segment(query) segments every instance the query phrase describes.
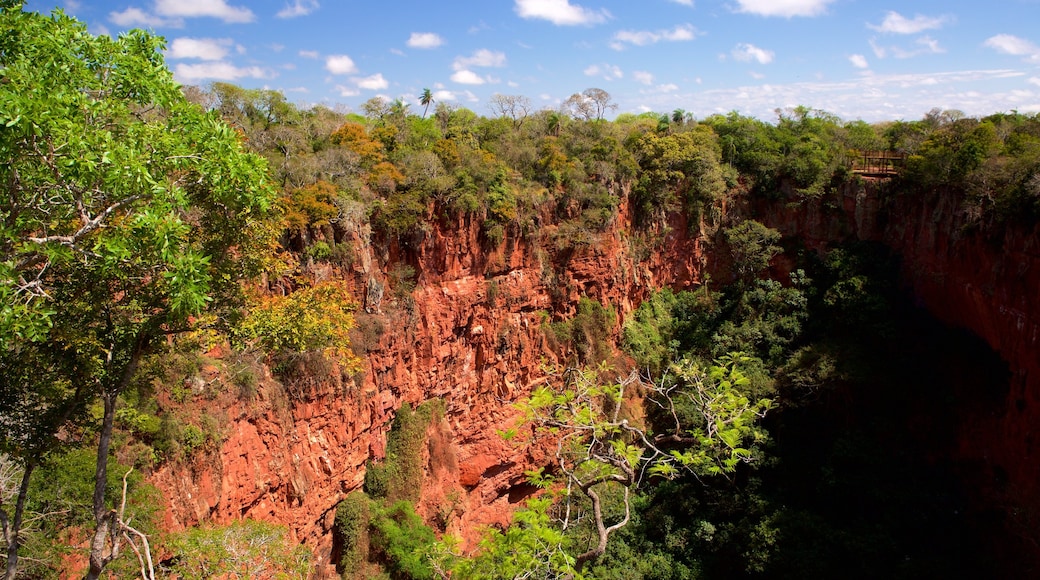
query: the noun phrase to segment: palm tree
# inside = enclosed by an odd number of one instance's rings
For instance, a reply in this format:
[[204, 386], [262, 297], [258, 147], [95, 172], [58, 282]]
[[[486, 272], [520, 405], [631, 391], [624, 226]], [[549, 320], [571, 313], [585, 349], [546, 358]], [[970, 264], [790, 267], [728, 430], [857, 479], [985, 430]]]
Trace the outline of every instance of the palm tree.
[[424, 88], [419, 98], [420, 104], [424, 106], [424, 112], [422, 118], [424, 119], [427, 113], [430, 106], [434, 101], [433, 94], [429, 88]]

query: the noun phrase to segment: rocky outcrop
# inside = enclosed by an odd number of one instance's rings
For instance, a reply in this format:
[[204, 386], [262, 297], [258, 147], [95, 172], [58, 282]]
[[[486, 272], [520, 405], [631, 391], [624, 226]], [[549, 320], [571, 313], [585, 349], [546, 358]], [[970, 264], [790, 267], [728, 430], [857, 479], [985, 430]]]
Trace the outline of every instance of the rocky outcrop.
[[[167, 465], [151, 478], [166, 494], [166, 527], [174, 530], [206, 520], [221, 522], [244, 517], [287, 523], [297, 538], [316, 549], [320, 568], [330, 569], [331, 527], [336, 503], [363, 484], [366, 461], [382, 458], [392, 416], [401, 405], [440, 397], [445, 403], [444, 421], [430, 426], [420, 514], [473, 545], [483, 526], [506, 524], [514, 505], [532, 492], [522, 473], [548, 461], [542, 441], [517, 446], [499, 434], [518, 425], [514, 403], [544, 379], [541, 362], [554, 359], [542, 327], [548, 319], [570, 315], [582, 294], [613, 305], [620, 316], [630, 312], [653, 288], [689, 288], [701, 283], [708, 264], [701, 238], [689, 236], [689, 225], [678, 216], [648, 234], [635, 234], [623, 203], [618, 219], [587, 244], [568, 239], [553, 225], [543, 225], [532, 236], [514, 232], [492, 247], [472, 219], [430, 219], [428, 229], [406, 240], [372, 243], [361, 222], [337, 234], [337, 242], [355, 248], [350, 264], [314, 266], [315, 276], [348, 278], [360, 305], [356, 346], [366, 355], [363, 374], [344, 378], [334, 371], [300, 386], [286, 388], [267, 374], [254, 400], [229, 403], [223, 445], [195, 465]], [[831, 197], [810, 201], [762, 201], [740, 209], [817, 249], [848, 238], [883, 242], [901, 255], [905, 282], [916, 298], [940, 319], [976, 332], [1007, 360], [1014, 376], [998, 412], [977, 413], [965, 429], [960, 454], [989, 470], [990, 500], [1017, 506], [1008, 524], [1033, 540], [1040, 521], [1040, 447], [1031, 425], [1040, 424], [1040, 244], [1037, 230], [1008, 224], [996, 229], [969, 225], [953, 194], [904, 195], [880, 182], [862, 181]]]
[[336, 503], [363, 484], [366, 461], [382, 458], [393, 413], [402, 405], [440, 397], [445, 403], [445, 419], [428, 432], [427, 473], [418, 512], [474, 546], [484, 526], [507, 524], [514, 505], [534, 491], [525, 481], [524, 471], [548, 463], [544, 442], [528, 440], [522, 445], [504, 439], [500, 433], [517, 426], [518, 412], [512, 405], [545, 379], [541, 362], [553, 360], [542, 326], [553, 317], [571, 315], [581, 295], [612, 304], [620, 316], [633, 309], [650, 290], [666, 285], [689, 287], [700, 282], [703, 258], [700, 239], [688, 236], [689, 226], [678, 216], [648, 237], [633, 238], [624, 207], [617, 222], [595, 236], [592, 244], [574, 244], [558, 235], [554, 225], [541, 228], [536, 236], [511, 235], [493, 248], [482, 237], [480, 224], [469, 219], [431, 220], [432, 228], [406, 241], [370, 244], [366, 230], [350, 228], [339, 243], [352, 244], [357, 254], [349, 267], [320, 266], [313, 270], [318, 278], [334, 276], [351, 280], [359, 304], [357, 346], [367, 351], [362, 375], [344, 378], [334, 371], [305, 385], [286, 388], [267, 373], [254, 401], [230, 403], [222, 446], [193, 465], [167, 465], [150, 478], [166, 496], [165, 526], [173, 531], [208, 519], [220, 523], [243, 517], [286, 523], [298, 539], [317, 549], [319, 567], [330, 571], [331, 529]]

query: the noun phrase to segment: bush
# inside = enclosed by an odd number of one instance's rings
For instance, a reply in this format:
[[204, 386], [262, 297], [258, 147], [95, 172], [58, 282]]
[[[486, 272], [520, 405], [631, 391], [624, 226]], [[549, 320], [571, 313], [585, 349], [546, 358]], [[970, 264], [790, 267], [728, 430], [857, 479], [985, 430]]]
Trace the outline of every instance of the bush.
[[363, 492], [353, 492], [337, 505], [333, 532], [335, 549], [339, 552], [339, 558], [336, 563], [337, 571], [345, 577], [349, 577], [350, 572], [362, 570], [369, 557], [369, 529], [371, 514], [371, 499]]

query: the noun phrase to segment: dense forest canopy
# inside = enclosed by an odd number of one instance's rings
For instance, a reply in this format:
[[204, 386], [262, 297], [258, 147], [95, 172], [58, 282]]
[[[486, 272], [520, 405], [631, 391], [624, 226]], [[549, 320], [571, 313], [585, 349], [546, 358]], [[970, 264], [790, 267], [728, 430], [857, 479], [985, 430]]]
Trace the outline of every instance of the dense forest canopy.
[[[624, 321], [608, 306], [589, 299], [546, 316], [547, 342], [569, 369], [525, 403], [529, 420], [573, 443], [557, 452], [557, 472], [530, 474], [547, 491], [518, 514], [515, 527], [489, 532], [476, 557], [463, 556], [415, 515], [404, 482], [416, 477], [413, 448], [442, 408], [402, 409], [391, 433], [392, 461], [370, 465], [364, 492], [341, 503], [336, 526], [343, 573], [388, 574], [392, 578], [489, 577], [499, 574], [602, 578], [795, 577], [809, 560], [823, 576], [836, 574], [849, 554], [878, 560], [877, 572], [909, 576], [937, 567], [955, 574], [960, 561], [941, 563], [942, 547], [914, 545], [916, 560], [897, 570], [888, 567], [894, 554], [910, 545], [883, 509], [870, 526], [844, 528], [796, 492], [812, 472], [850, 480], [862, 474], [848, 464], [867, 459], [891, 469], [864, 441], [872, 428], [838, 434], [834, 424], [818, 425], [836, 441], [805, 454], [769, 438], [769, 429], [811, 441], [799, 424], [811, 406], [860, 385], [895, 380], [862, 361], [892, 355], [890, 322], [904, 316], [889, 257], [872, 247], [840, 247], [822, 256], [798, 255], [796, 270], [783, 280], [771, 278], [768, 266], [785, 245], [776, 231], [726, 210], [741, 199], [820, 200], [861, 175], [865, 151], [895, 152], [888, 182], [907, 195], [953, 191], [974, 228], [1036, 220], [1040, 211], [1040, 115], [1006, 112], [973, 119], [955, 111], [931, 110], [919, 120], [867, 124], [806, 107], [778, 111], [773, 123], [732, 113], [697, 120], [682, 110], [603, 118], [614, 104], [603, 89], [585, 88], [556, 109], [534, 110], [523, 95], [497, 95], [486, 115], [420, 95], [421, 111], [401, 101], [369, 100], [358, 113], [290, 103], [282, 93], [221, 84], [177, 87], [161, 57], [162, 40], [144, 32], [94, 37], [72, 18], [22, 12], [17, 2], [2, 2], [0, 17], [0, 228], [0, 503], [8, 576], [54, 576], [66, 560], [68, 529], [92, 530], [89, 577], [111, 565], [146, 572], [147, 536], [173, 556], [157, 570], [187, 576], [231, 573], [228, 546], [261, 546], [242, 561], [291, 574], [306, 570], [306, 555], [286, 542], [283, 530], [252, 524], [161, 537], [151, 490], [138, 475], [220, 447], [220, 419], [190, 409], [197, 394], [187, 383], [206, 364], [199, 353], [220, 345], [231, 353], [222, 363], [242, 401], [254, 397], [260, 365], [269, 365], [293, 397], [295, 385], [316, 369], [346, 380], [360, 369], [366, 337], [354, 331], [356, 306], [344, 285], [319, 277], [316, 263], [345, 268], [355, 257], [347, 228], [371, 228], [369, 243], [404, 254], [416, 248], [439, 219], [478, 222], [487, 248], [519, 237], [560, 249], [585, 249], [626, 214], [651, 253], [672, 215], [683, 214], [692, 231], [728, 257], [724, 278], [695, 292], [659, 291]], [[869, 504], [922, 502], [929, 518], [949, 507], [876, 474], [879, 496]], [[402, 262], [389, 272], [398, 298], [407, 302], [416, 273]], [[896, 466], [940, 489], [936, 474], [908, 463]], [[962, 547], [962, 528], [953, 526], [947, 549]], [[925, 372], [901, 359], [892, 374]], [[615, 328], [623, 328], [620, 346], [606, 343]], [[623, 367], [637, 370], [630, 380], [614, 381]], [[842, 502], [835, 482], [823, 499]], [[814, 539], [801, 546], [791, 542], [792, 533]], [[123, 544], [140, 557], [118, 557]]]

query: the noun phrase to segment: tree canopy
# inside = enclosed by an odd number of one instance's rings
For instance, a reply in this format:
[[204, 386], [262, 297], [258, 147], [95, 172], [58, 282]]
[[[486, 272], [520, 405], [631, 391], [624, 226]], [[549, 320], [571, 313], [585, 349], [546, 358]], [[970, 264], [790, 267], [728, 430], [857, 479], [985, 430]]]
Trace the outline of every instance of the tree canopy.
[[[0, 11], [0, 230], [0, 376], [0, 415], [4, 416], [0, 438], [4, 451], [20, 460], [28, 474], [59, 441], [58, 432], [80, 417], [88, 404], [99, 399], [103, 406], [93, 507], [97, 531], [92, 543], [90, 576], [95, 576], [118, 554], [123, 524], [110, 511], [104, 488], [117, 397], [129, 383], [143, 356], [163, 338], [198, 325], [225, 322], [242, 302], [240, 280], [258, 271], [272, 248], [278, 228], [275, 210], [276, 191], [268, 186], [264, 159], [247, 151], [239, 134], [217, 115], [187, 101], [162, 59], [163, 40], [138, 29], [115, 38], [90, 35], [85, 25], [61, 13], [45, 16], [12, 6]], [[8, 574], [12, 574], [18, 542], [16, 525], [9, 532]]]

